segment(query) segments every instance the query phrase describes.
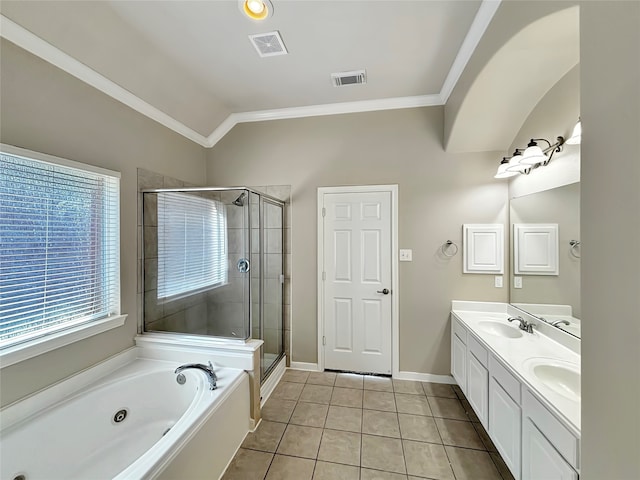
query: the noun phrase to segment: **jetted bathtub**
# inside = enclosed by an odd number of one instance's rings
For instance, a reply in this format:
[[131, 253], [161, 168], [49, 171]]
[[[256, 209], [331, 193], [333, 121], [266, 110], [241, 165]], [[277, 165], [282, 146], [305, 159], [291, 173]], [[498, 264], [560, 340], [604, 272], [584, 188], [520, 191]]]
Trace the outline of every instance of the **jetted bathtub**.
[[[115, 361], [125, 364], [104, 376], [105, 365], [101, 367], [103, 376], [91, 383], [92, 369], [25, 400], [7, 407], [1, 413], [0, 479], [4, 480], [105, 479], [160, 479], [219, 478], [249, 430], [249, 377], [243, 370], [216, 368], [218, 388], [211, 391], [205, 373], [195, 369], [183, 370], [186, 382], [179, 384], [174, 370], [180, 363], [136, 358]], [[79, 391], [72, 391], [79, 384], [86, 383]]]

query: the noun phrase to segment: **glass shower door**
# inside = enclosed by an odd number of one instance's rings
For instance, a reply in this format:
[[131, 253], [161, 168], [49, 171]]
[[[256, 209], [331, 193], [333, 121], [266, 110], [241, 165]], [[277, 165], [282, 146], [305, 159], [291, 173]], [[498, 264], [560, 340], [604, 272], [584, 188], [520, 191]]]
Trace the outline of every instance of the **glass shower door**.
[[281, 204], [274, 203], [263, 197], [263, 261], [264, 273], [263, 318], [263, 336], [264, 344], [262, 348], [261, 375], [263, 379], [275, 365], [284, 350], [283, 321], [284, 258], [283, 241], [283, 208]]

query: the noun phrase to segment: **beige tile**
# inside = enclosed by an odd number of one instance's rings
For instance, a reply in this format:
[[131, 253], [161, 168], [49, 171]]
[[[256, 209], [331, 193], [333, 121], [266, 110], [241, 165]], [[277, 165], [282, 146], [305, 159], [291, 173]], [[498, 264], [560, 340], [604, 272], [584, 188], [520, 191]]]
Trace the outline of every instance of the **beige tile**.
[[401, 474], [386, 472], [362, 468], [360, 480], [406, 480], [408, 476]]
[[315, 464], [314, 460], [279, 455], [275, 455], [265, 480], [311, 480]]
[[453, 398], [457, 398], [457, 396], [453, 389], [452, 385], [448, 384], [432, 383], [428, 382], [424, 382], [422, 385], [424, 392], [427, 396], [431, 396]]
[[332, 461], [330, 462], [359, 466], [360, 464], [360, 442], [361, 436], [359, 433], [340, 431], [325, 429], [323, 433], [317, 460]]
[[442, 443], [436, 424], [433, 417], [405, 414], [398, 414], [401, 433], [403, 439], [435, 443]]
[[362, 426], [362, 418], [363, 410], [359, 408], [345, 407], [335, 405], [331, 405], [329, 408], [325, 424], [325, 428], [356, 432], [361, 432]]
[[436, 418], [436, 423], [441, 436], [443, 444], [453, 446], [483, 450], [485, 449], [484, 445], [477, 433], [471, 422], [440, 418]]
[[305, 386], [304, 384], [298, 383], [289, 382], [281, 381], [276, 387], [270, 396], [274, 399], [289, 400], [298, 400], [302, 391]]
[[362, 434], [362, 452], [361, 461], [362, 467], [397, 473], [406, 474], [405, 462], [403, 452], [403, 448], [401, 440], [393, 438], [367, 435]]
[[341, 373], [337, 375], [337, 377], [334, 386], [339, 387], [359, 389], [363, 388], [363, 375], [345, 373]]
[[484, 445], [484, 449], [490, 452], [497, 452], [496, 448], [482, 424], [478, 423], [472, 423]]
[[222, 478], [222, 480], [263, 480], [274, 455], [270, 453], [244, 449], [240, 448]]
[[360, 480], [360, 467], [355, 466], [317, 461], [313, 477], [313, 480]]
[[447, 446], [445, 448], [457, 480], [501, 480], [502, 478], [488, 453], [483, 451]]
[[306, 384], [300, 396], [300, 401], [315, 403], [329, 404], [333, 390], [333, 387], [320, 385]]
[[468, 420], [468, 418], [460, 401], [461, 400], [438, 397], [427, 397], [433, 416], [436, 417], [464, 420]]
[[296, 407], [291, 418], [290, 423], [293, 424], [317, 427], [324, 427], [328, 409], [328, 405], [324, 404], [310, 403], [299, 401]]
[[289, 455], [308, 458], [316, 458], [323, 430], [320, 428], [301, 426], [289, 424], [287, 427], [277, 450], [277, 454]]
[[281, 381], [293, 382], [300, 383], [306, 383], [307, 380], [311, 372], [292, 369], [287, 369]]
[[408, 474], [440, 480], [454, 480], [454, 475], [448, 460], [444, 447], [441, 445], [429, 443], [404, 440], [403, 444]]
[[393, 385], [391, 379], [387, 377], [365, 376], [364, 379], [364, 389], [368, 390], [372, 390], [389, 392], [393, 392]]
[[312, 384], [330, 386], [334, 386], [337, 374], [333, 372], [311, 372], [307, 380], [307, 384]]
[[398, 413], [405, 413], [410, 414], [432, 416], [432, 412], [429, 406], [428, 400], [425, 396], [406, 394], [395, 394], [395, 400]]
[[271, 397], [266, 403], [262, 409], [261, 413], [262, 419], [277, 422], [282, 422], [287, 423], [290, 419], [296, 405], [296, 400], [284, 400]]
[[246, 437], [242, 445], [243, 448], [270, 452], [275, 452], [285, 430], [287, 425], [284, 423], [273, 422], [262, 420], [255, 432], [250, 432]]
[[494, 453], [490, 452], [490, 455], [497, 469], [501, 475], [504, 480], [515, 480], [511, 472], [502, 458], [498, 453]]
[[397, 393], [415, 394], [424, 395], [424, 391], [421, 383], [416, 381], [403, 380], [399, 380], [393, 379], [394, 392]]
[[362, 408], [363, 390], [335, 387], [330, 401], [331, 405], [336, 405], [359, 408]]
[[461, 389], [458, 385], [453, 385], [452, 387], [454, 391], [458, 398], [464, 398], [464, 394]]
[[398, 422], [397, 414], [394, 412], [388, 412], [373, 410], [367, 410], [363, 410], [362, 433], [376, 435], [391, 437], [400, 438], [400, 428]]
[[471, 405], [466, 398], [462, 398], [461, 401], [463, 408], [465, 411], [469, 420], [473, 422], [480, 422], [480, 420], [477, 416]]
[[390, 392], [384, 392], [368, 390], [364, 390], [363, 408], [374, 410], [378, 410], [394, 412], [396, 411], [396, 407], [394, 394]]

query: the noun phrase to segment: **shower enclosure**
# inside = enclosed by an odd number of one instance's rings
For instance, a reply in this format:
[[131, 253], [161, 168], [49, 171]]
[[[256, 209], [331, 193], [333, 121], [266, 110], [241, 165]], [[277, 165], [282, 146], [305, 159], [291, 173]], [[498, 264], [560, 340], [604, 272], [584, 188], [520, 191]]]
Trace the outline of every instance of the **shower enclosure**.
[[283, 202], [266, 194], [244, 187], [228, 188], [198, 188], [143, 190], [144, 331], [214, 337], [231, 341], [243, 342], [251, 338], [264, 340], [261, 350], [261, 382], [265, 379], [284, 354], [283, 288], [284, 284], [283, 219]]

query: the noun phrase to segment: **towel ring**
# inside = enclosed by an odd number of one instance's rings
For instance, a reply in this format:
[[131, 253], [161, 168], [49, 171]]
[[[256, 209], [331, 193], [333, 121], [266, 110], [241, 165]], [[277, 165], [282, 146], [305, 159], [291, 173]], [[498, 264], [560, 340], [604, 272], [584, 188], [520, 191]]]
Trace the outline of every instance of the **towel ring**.
[[570, 254], [575, 258], [581, 258], [578, 248], [581, 244], [581, 242], [576, 240], [572, 240], [569, 242], [570, 246]]
[[[443, 255], [450, 258], [454, 256], [458, 253], [458, 248], [457, 244], [456, 244], [450, 240], [448, 240], [441, 246], [441, 250], [443, 254]], [[447, 254], [447, 249], [452, 246], [453, 246], [455, 250], [454, 250], [452, 254]]]

